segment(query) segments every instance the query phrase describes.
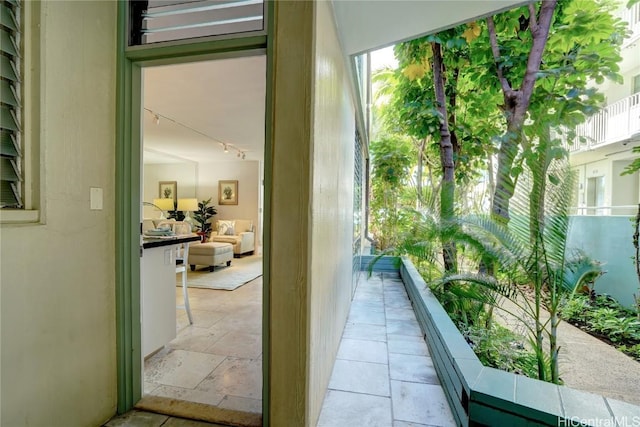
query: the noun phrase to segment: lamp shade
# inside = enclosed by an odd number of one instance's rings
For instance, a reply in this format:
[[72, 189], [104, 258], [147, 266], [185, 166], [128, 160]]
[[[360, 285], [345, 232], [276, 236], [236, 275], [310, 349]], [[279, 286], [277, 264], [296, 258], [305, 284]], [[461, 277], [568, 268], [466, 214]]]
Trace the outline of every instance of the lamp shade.
[[194, 211], [198, 210], [198, 200], [195, 198], [187, 198], [183, 199], [178, 199], [177, 210], [180, 211]]
[[161, 211], [170, 211], [174, 210], [174, 206], [173, 199], [169, 198], [163, 198], [161, 199], [155, 199], [153, 200], [153, 204], [158, 207]]

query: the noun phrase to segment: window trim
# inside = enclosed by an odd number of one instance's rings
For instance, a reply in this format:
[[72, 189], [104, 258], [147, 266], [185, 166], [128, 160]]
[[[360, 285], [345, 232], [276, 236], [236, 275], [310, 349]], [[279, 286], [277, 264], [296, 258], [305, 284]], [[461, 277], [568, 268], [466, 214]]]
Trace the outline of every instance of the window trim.
[[22, 56], [22, 145], [22, 164], [23, 168], [22, 195], [23, 208], [17, 209], [5, 208], [0, 210], [0, 225], [35, 223], [44, 223], [43, 213], [40, 208], [43, 204], [41, 197], [43, 186], [40, 170], [41, 161], [40, 140], [40, 102], [41, 38], [41, 2], [23, 1], [21, 5], [22, 11]]

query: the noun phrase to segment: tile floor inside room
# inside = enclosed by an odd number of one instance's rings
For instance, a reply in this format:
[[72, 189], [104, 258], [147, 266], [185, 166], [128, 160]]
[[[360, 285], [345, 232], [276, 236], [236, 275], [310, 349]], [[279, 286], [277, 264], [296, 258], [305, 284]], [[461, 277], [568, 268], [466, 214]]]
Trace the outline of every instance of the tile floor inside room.
[[[194, 288], [189, 288], [189, 297], [194, 324], [189, 325], [185, 310], [179, 309], [177, 313], [177, 337], [164, 348], [145, 361], [144, 378], [144, 395], [165, 397], [258, 414], [262, 412], [262, 278], [260, 277], [232, 291]], [[182, 305], [182, 287], [176, 287], [177, 305]]]
[[[454, 421], [403, 284], [397, 274], [377, 273], [369, 277], [362, 271], [351, 307], [318, 423], [322, 427], [380, 426], [386, 427], [455, 426]], [[178, 337], [145, 363], [144, 390], [146, 394], [179, 399], [261, 414], [262, 360], [261, 345], [262, 277], [232, 291], [190, 288], [189, 293], [195, 325], [189, 325], [184, 310], [178, 310]], [[109, 421], [108, 426], [132, 426], [205, 425], [173, 417], [134, 411]], [[176, 287], [177, 300], [181, 304], [181, 287]]]

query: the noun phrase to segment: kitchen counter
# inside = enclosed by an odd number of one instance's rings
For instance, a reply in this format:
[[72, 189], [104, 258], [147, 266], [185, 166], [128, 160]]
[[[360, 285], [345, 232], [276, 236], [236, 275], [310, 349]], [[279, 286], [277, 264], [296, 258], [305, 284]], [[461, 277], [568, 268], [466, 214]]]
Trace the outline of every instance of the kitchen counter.
[[153, 237], [145, 236], [143, 239], [143, 248], [146, 249], [184, 243], [200, 241], [201, 237], [198, 235], [195, 234], [191, 235], [180, 235], [164, 237]]
[[[147, 357], [159, 350], [176, 337], [176, 281], [177, 267], [176, 258], [181, 257], [188, 252], [187, 246], [191, 243], [200, 241], [200, 236], [193, 234], [167, 237], [144, 238], [141, 262], [142, 340], [143, 357]], [[185, 265], [188, 260], [184, 260]]]

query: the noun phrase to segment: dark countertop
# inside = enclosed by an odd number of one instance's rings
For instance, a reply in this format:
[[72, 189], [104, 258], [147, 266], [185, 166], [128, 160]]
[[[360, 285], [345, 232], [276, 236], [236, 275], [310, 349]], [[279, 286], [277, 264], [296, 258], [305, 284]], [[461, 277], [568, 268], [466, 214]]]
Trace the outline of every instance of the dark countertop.
[[143, 244], [143, 249], [148, 249], [152, 248], [173, 245], [183, 243], [201, 241], [201, 236], [194, 234], [192, 235], [183, 235], [173, 236], [170, 238], [162, 238], [144, 237]]

